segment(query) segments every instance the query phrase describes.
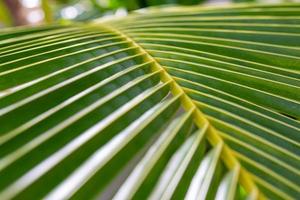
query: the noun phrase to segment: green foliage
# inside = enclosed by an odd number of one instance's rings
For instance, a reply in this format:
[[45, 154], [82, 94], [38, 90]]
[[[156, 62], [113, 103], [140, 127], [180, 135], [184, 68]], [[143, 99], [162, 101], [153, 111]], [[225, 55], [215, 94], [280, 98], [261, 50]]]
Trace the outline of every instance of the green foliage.
[[53, 21], [53, 14], [51, 6], [49, 3], [49, 0], [42, 0], [41, 3], [44, 14], [45, 22], [48, 23], [52, 23]]
[[90, 23], [62, 25], [52, 25], [30, 28], [4, 29], [0, 35], [0, 199], [88, 199], [97, 198], [112, 199], [260, 199], [295, 199], [299, 198], [300, 140], [300, 4], [264, 5], [246, 4], [220, 7], [172, 7], [150, 9], [146, 12], [135, 13], [123, 18], [103, 19]]
[[2, 25], [11, 26], [13, 24], [13, 20], [9, 11], [7, 7], [3, 1], [1, 0], [0, 3], [0, 23], [4, 24]]

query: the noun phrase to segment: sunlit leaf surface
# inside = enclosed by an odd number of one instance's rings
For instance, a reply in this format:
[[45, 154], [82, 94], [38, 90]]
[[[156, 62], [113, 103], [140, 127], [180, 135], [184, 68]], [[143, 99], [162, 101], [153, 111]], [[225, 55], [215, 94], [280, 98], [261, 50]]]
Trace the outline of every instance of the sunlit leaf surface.
[[296, 199], [300, 197], [300, 122], [300, 4], [285, 4], [281, 5], [241, 5], [226, 7], [188, 7], [152, 9], [135, 13], [124, 18], [100, 20], [86, 24], [52, 25], [33, 28], [28, 27], [2, 30], [0, 34], [0, 199], [104, 199], [189, 199]]

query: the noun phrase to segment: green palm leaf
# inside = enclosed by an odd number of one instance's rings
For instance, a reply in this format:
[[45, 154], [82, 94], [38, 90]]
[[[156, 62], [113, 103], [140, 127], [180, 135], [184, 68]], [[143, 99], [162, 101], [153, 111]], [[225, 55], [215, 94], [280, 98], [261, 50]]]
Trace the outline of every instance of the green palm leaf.
[[225, 7], [188, 7], [151, 9], [147, 12], [132, 14], [125, 18], [101, 20], [87, 24], [57, 25], [2, 30], [0, 37], [0, 199], [87, 199], [92, 198], [119, 199], [297, 199], [300, 195], [299, 183], [300, 179], [300, 134], [300, 4], [285, 4], [281, 5], [236, 5]]

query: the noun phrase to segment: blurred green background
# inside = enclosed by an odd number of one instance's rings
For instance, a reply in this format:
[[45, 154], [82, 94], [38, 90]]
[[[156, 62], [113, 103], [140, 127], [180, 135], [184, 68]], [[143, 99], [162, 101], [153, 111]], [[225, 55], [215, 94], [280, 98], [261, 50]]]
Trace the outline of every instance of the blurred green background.
[[0, 27], [27, 25], [34, 25], [46, 23], [50, 23], [54, 21], [66, 22], [75, 20], [76, 21], [84, 21], [111, 15], [124, 16], [133, 10], [154, 6], [188, 5], [203, 4], [228, 4], [233, 2], [256, 2], [269, 3], [292, 2], [300, 1], [300, 0], [0, 0]]

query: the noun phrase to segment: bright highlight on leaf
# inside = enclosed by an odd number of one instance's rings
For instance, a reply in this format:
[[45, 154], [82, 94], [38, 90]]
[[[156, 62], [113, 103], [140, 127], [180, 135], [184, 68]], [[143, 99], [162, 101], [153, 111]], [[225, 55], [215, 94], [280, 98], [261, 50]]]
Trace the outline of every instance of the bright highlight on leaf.
[[152, 9], [147, 12], [135, 13], [123, 18], [101, 20], [87, 24], [59, 25], [50, 25], [33, 28], [21, 28], [2, 30], [0, 37], [0, 199], [88, 199], [92, 198], [113, 199], [265, 199], [297, 199], [300, 195], [300, 122], [300, 4], [284, 4], [280, 5], [236, 5], [224, 7], [183, 7]]

